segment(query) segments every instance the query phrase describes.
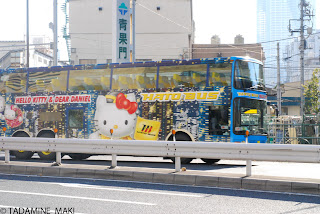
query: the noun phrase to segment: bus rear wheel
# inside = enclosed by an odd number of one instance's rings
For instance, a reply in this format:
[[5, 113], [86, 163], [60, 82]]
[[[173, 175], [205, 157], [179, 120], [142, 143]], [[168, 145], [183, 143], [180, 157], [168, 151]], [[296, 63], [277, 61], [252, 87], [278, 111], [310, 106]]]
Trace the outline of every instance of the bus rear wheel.
[[205, 162], [205, 163], [210, 165], [215, 163], [221, 160], [219, 159], [211, 159], [201, 158], [201, 160]]
[[[192, 141], [191, 137], [187, 134], [186, 133], [181, 131], [177, 131], [175, 135], [176, 142], [177, 141]], [[189, 164], [193, 159], [194, 158], [181, 158], [181, 164]], [[171, 134], [167, 140], [168, 141], [173, 141], [173, 135]], [[173, 157], [169, 158], [175, 163], [175, 158]]]
[[[17, 151], [10, 151], [11, 154], [16, 157], [16, 159], [22, 160], [26, 160], [31, 159], [32, 155], [33, 157], [34, 152], [31, 151], [27, 151], [19, 150]], [[30, 138], [30, 136], [25, 132], [19, 132], [15, 133], [12, 137], [26, 137]]]
[[[54, 152], [50, 152], [40, 151], [42, 152], [37, 152], [40, 158], [40, 159], [45, 160], [55, 160], [56, 158], [56, 153]], [[44, 138], [55, 138], [55, 136], [53, 132], [49, 131], [46, 131], [42, 133], [37, 136], [37, 137]]]

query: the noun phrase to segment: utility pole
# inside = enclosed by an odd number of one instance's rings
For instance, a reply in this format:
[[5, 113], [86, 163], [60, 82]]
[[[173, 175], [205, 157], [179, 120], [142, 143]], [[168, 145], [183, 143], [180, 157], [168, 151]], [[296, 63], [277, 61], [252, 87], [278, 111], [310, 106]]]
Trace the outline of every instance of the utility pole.
[[26, 67], [29, 68], [29, 57], [30, 59], [29, 54], [29, 0], [26, 0], [26, 23], [27, 21], [26, 26], [26, 41], [27, 45], [26, 60]]
[[53, 3], [53, 14], [54, 12], [53, 20], [54, 18], [53, 23], [53, 32], [54, 36], [53, 47], [53, 65], [56, 66], [57, 66], [58, 58], [58, 37], [57, 24], [58, 26], [57, 21], [57, 0], [54, 0]]
[[305, 44], [304, 31], [304, 12], [305, 0], [301, 0], [300, 11], [300, 79], [300, 95], [301, 99], [300, 108], [300, 115], [303, 116], [304, 114], [304, 106], [305, 102], [304, 93], [304, 86], [303, 88], [304, 82], [304, 48]]
[[[311, 21], [311, 17], [313, 17], [314, 16], [312, 10], [311, 12], [311, 7], [309, 3], [306, 2], [306, 0], [301, 0], [300, 5], [300, 19], [293, 19], [289, 20], [289, 32], [291, 32], [291, 36], [294, 32], [299, 32], [300, 34], [300, 44], [299, 48], [300, 52], [300, 95], [301, 99], [300, 106], [300, 115], [303, 116], [304, 114], [305, 97], [304, 96], [304, 86], [303, 88], [304, 82], [304, 61], [305, 39], [304, 34], [306, 26], [304, 26], [304, 21]], [[291, 21], [300, 21], [300, 28], [298, 29], [292, 29], [291, 26]], [[309, 17], [306, 20], [305, 17]]]
[[135, 24], [136, 26], [135, 22], [135, 19], [136, 15], [135, 17], [136, 0], [132, 0], [131, 15], [131, 25], [132, 25], [130, 29], [131, 29], [132, 38], [131, 43], [131, 62], [135, 62], [136, 58], [135, 55], [136, 57], [135, 46], [136, 37]]
[[283, 114], [282, 113], [281, 108], [281, 94], [280, 77], [280, 46], [278, 41], [277, 46], [277, 103], [279, 115]]

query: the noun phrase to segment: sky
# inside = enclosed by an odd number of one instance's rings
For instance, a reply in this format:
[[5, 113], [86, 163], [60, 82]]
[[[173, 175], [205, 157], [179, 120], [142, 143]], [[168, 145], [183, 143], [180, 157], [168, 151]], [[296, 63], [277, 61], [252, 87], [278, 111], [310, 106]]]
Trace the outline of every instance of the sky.
[[[193, 0], [193, 15], [195, 23], [195, 43], [202, 44], [210, 44], [212, 35], [219, 35], [222, 43], [233, 43], [235, 35], [241, 34], [244, 38], [246, 43], [256, 43], [256, 0]], [[0, 33], [0, 40], [24, 40], [26, 33], [26, 0], [0, 0], [0, 18], [1, 22]], [[30, 20], [30, 35], [45, 35], [49, 38], [52, 38], [52, 31], [49, 27], [49, 23], [53, 20], [53, 0], [29, 0]], [[62, 37], [61, 30], [64, 23], [64, 15], [60, 8], [64, 0], [58, 0], [59, 5], [58, 9], [59, 23], [58, 29], [59, 33], [59, 46], [62, 58], [67, 55], [64, 48], [65, 42]], [[319, 13], [320, 11], [320, 1], [317, 1], [317, 7]], [[317, 22], [317, 26], [320, 26], [320, 17]]]

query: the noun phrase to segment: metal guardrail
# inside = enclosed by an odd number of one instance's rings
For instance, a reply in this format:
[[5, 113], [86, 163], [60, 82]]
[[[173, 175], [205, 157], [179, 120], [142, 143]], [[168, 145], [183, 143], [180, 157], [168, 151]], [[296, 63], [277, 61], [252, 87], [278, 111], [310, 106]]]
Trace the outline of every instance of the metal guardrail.
[[111, 140], [89, 139], [71, 139], [49, 138], [32, 138], [10, 137], [0, 137], [0, 149], [5, 151], [5, 162], [10, 163], [10, 150], [39, 151], [56, 152], [56, 163], [61, 165], [61, 153], [75, 153], [98, 154], [105, 154], [112, 155], [112, 167], [117, 167], [117, 155], [149, 156], [162, 157], [175, 157], [175, 170], [180, 172], [181, 166], [180, 158], [196, 158], [219, 159], [247, 160], [247, 176], [251, 176], [251, 160], [262, 161], [296, 162], [315, 163], [320, 163], [320, 145], [301, 145], [279, 144], [254, 144], [232, 143], [193, 142], [185, 141], [151, 141], [129, 140]]

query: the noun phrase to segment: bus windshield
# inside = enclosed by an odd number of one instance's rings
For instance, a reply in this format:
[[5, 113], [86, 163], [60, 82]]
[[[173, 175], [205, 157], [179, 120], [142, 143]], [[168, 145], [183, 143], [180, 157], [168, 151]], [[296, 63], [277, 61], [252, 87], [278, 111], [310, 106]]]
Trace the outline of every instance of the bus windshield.
[[260, 90], [265, 90], [265, 84], [263, 74], [263, 67], [261, 64], [245, 61], [238, 60], [236, 63], [235, 68], [235, 78], [234, 87], [237, 89], [241, 89]]
[[266, 124], [265, 117], [267, 113], [266, 111], [267, 107], [266, 101], [260, 100], [247, 99], [243, 98], [239, 98], [234, 100], [234, 133], [243, 135], [247, 129], [249, 131], [251, 135], [257, 135], [266, 134]]

